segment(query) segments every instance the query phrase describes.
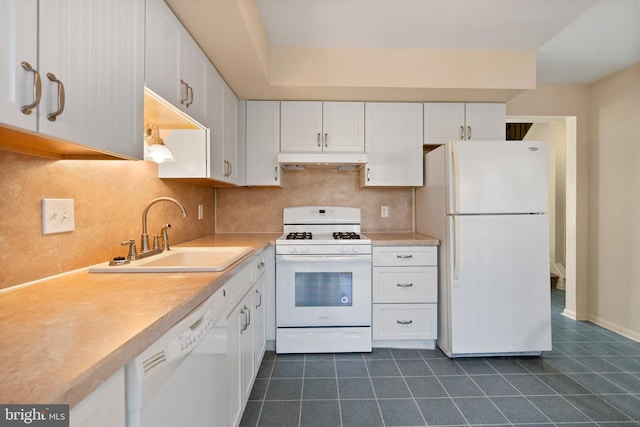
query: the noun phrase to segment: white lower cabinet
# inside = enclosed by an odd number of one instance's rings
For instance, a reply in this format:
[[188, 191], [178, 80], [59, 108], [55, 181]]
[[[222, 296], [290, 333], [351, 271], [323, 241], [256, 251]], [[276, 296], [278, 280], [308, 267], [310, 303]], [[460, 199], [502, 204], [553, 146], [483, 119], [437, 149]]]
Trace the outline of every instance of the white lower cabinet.
[[112, 427], [125, 427], [126, 414], [125, 403], [125, 381], [124, 368], [122, 368], [90, 394], [70, 410], [70, 414], [69, 427], [91, 427], [95, 426]]
[[270, 251], [264, 251], [253, 257], [250, 265], [246, 267], [225, 286], [231, 310], [227, 316], [227, 350], [230, 402], [229, 401], [230, 426], [235, 427], [239, 425], [256, 377], [265, 349], [265, 303], [266, 264], [265, 255]]
[[395, 347], [434, 348], [437, 335], [437, 268], [437, 247], [429, 246], [373, 246], [373, 311], [372, 328], [373, 347]]

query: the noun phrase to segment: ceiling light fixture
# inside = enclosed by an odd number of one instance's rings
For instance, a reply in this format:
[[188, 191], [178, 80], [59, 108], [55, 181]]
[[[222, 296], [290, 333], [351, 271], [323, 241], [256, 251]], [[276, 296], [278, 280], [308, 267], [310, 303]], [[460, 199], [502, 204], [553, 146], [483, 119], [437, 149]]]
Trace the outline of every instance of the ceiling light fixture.
[[144, 159], [153, 161], [157, 163], [171, 162], [175, 161], [173, 155], [160, 137], [158, 127], [145, 125], [144, 138]]

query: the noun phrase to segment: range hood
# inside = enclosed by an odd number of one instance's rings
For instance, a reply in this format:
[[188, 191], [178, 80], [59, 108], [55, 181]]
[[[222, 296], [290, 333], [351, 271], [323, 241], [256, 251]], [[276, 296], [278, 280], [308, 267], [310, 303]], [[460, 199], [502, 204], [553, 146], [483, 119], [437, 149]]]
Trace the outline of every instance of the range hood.
[[347, 170], [356, 170], [362, 168], [367, 161], [367, 153], [361, 153], [339, 152], [331, 153], [279, 153], [277, 157], [278, 163], [285, 169], [293, 170], [316, 169]]

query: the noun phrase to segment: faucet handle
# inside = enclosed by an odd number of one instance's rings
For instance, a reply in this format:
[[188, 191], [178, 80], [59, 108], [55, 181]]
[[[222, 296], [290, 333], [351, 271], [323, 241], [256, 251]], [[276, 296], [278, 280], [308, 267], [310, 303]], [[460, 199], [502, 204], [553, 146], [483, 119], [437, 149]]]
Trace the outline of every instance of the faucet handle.
[[168, 251], [170, 250], [168, 234], [168, 229], [171, 228], [171, 224], [166, 224], [161, 230], [162, 237], [163, 241], [163, 251]]
[[121, 243], [121, 245], [125, 246], [129, 245], [129, 252], [127, 257], [128, 257], [130, 261], [134, 261], [136, 258], [138, 254], [137, 255], [137, 250], [135, 241], [133, 238], [128, 240]]
[[159, 240], [159, 236], [158, 235], [154, 235], [153, 238], [153, 250], [160, 250]]

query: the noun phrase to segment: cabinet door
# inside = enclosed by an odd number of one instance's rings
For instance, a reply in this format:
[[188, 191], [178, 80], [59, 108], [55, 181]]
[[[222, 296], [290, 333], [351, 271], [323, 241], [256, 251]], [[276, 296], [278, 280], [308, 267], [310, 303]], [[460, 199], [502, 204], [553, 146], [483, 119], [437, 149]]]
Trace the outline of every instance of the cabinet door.
[[505, 104], [499, 103], [471, 103], [465, 105], [466, 140], [506, 140], [505, 124], [506, 120], [506, 108]]
[[440, 145], [452, 140], [463, 140], [465, 135], [465, 103], [424, 103], [424, 145]]
[[361, 186], [422, 186], [423, 107], [420, 103], [365, 103], [365, 130], [368, 161], [366, 167], [362, 169]]
[[279, 149], [280, 135], [280, 101], [247, 101], [246, 148], [247, 152], [246, 179], [246, 185], [281, 186], [280, 175], [280, 168], [277, 162], [277, 154]]
[[181, 97], [179, 84], [180, 64], [178, 60], [180, 53], [180, 24], [163, 0], [146, 0], [145, 59], [146, 63], [145, 76], [145, 87], [175, 106], [179, 105]]
[[[104, 151], [134, 158], [142, 158], [144, 59], [144, 0], [115, 0], [107, 2], [99, 0], [52, 0], [39, 2], [39, 69], [43, 78], [42, 97], [39, 112], [39, 132], [72, 141]], [[64, 110], [54, 118], [50, 115], [61, 111], [64, 105]]]
[[207, 69], [207, 96], [208, 108], [209, 130], [209, 159], [210, 177], [217, 180], [224, 180], [225, 169], [224, 154], [224, 83], [212, 65]]
[[249, 397], [253, 384], [255, 368], [254, 359], [254, 337], [255, 311], [253, 307], [254, 295], [255, 288], [252, 287], [241, 303], [240, 316], [242, 322], [240, 332], [240, 347], [241, 369], [241, 384], [242, 406], [243, 409]]
[[364, 102], [323, 102], [323, 130], [322, 139], [323, 151], [328, 152], [333, 152], [337, 151], [346, 152], [364, 152]]
[[34, 70], [38, 70], [37, 52], [37, 40], [38, 0], [0, 0], [0, 119], [2, 123], [33, 131], [37, 131], [37, 109], [34, 107], [29, 114], [22, 113], [21, 108], [34, 103], [35, 99], [34, 87], [35, 83], [35, 72], [28, 71], [21, 65], [23, 61], [29, 64]]
[[209, 64], [208, 60], [186, 30], [182, 29], [180, 33], [180, 80], [181, 102], [180, 107], [187, 115], [204, 126], [208, 126], [207, 111], [206, 75]]
[[70, 414], [69, 427], [91, 427], [95, 426], [112, 427], [124, 427], [126, 415], [125, 402], [125, 377], [123, 368], [118, 371], [95, 390], [70, 410]]
[[241, 304], [232, 309], [227, 318], [227, 355], [229, 383], [229, 418], [231, 421], [231, 426], [235, 426], [239, 425], [243, 409], [243, 390], [241, 378], [241, 348], [240, 341], [241, 335], [240, 331], [244, 326], [245, 317], [243, 312], [241, 314], [242, 306]]
[[266, 343], [266, 295], [266, 274], [261, 274], [256, 282], [254, 291], [253, 292], [253, 316], [252, 320], [253, 324], [254, 342], [253, 348], [254, 374], [258, 372], [265, 351]]
[[238, 126], [238, 100], [234, 94], [225, 83], [223, 91], [223, 111], [224, 123], [223, 127], [224, 137], [224, 156], [225, 168], [224, 181], [231, 183], [237, 183], [238, 179], [238, 171], [240, 167], [238, 163], [237, 148], [238, 140], [237, 136]]
[[310, 101], [283, 101], [281, 104], [281, 135], [280, 150], [283, 152], [322, 152], [322, 102]]

